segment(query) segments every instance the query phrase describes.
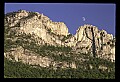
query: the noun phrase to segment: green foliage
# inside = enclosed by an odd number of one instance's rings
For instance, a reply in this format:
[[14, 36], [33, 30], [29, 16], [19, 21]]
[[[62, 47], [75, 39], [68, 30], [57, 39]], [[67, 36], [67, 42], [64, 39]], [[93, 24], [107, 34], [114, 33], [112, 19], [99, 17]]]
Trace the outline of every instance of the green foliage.
[[24, 64], [20, 62], [13, 62], [9, 60], [8, 61], [5, 57], [4, 62], [4, 78], [82, 78], [97, 79], [115, 79], [115, 73], [116, 72], [112, 71], [108, 73], [107, 71], [102, 71], [102, 72], [96, 69], [93, 70], [93, 69], [86, 70], [81, 68], [75, 69], [70, 68], [68, 69], [63, 69], [59, 68], [56, 70], [54, 70], [50, 68], [41, 68], [43, 67], [34, 68], [29, 65]]
[[72, 36], [72, 34], [68, 34], [70, 35], [64, 36], [64, 38], [60, 41], [64, 41]]
[[44, 45], [40, 48], [43, 50], [47, 50], [56, 51], [63, 52], [67, 52], [71, 51], [71, 48], [69, 47], [62, 47], [56, 46], [58, 47], [47, 45], [49, 46]]

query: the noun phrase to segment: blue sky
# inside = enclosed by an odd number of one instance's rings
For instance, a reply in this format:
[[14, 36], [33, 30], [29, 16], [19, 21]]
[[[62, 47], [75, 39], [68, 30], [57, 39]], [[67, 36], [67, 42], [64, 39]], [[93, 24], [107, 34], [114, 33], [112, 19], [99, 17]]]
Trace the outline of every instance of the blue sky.
[[[5, 14], [9, 12], [16, 11], [20, 9], [26, 10], [29, 11], [37, 12], [42, 13], [47, 16], [53, 21], [58, 22], [64, 22], [67, 26], [69, 28], [69, 32], [73, 34], [75, 34], [77, 29], [78, 29], [79, 26], [86, 24], [91, 24], [96, 26], [101, 30], [103, 29], [107, 31], [107, 33], [113, 34], [115, 37], [116, 19], [116, 5], [114, 4], [110, 4], [106, 3], [108, 4], [92, 3], [5, 3]], [[85, 21], [84, 19], [85, 17]]]

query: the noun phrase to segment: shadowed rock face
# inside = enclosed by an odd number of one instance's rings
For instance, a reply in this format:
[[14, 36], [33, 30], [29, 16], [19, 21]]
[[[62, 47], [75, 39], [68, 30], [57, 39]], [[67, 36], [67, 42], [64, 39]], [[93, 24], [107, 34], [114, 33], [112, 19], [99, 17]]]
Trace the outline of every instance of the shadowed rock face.
[[9, 28], [8, 35], [12, 34], [17, 36], [17, 37], [13, 37], [12, 40], [17, 40], [18, 37], [19, 36], [25, 34], [25, 35], [29, 35], [30, 34], [33, 38], [34, 39], [36, 44], [41, 45], [48, 44], [46, 45], [61, 46], [69, 46], [73, 48], [73, 52], [74, 51], [77, 53], [88, 53], [93, 55], [91, 56], [107, 59], [107, 60], [110, 59], [111, 61], [115, 61], [115, 39], [114, 39], [112, 34], [108, 34], [105, 30], [100, 30], [95, 26], [87, 24], [84, 25], [79, 27], [75, 35], [69, 36], [68, 29], [64, 22], [53, 22], [46, 16], [37, 12], [31, 12], [24, 10], [18, 10], [20, 11], [13, 12], [6, 14], [4, 19], [5, 23], [4, 25], [6, 30], [6, 28]]
[[95, 57], [96, 56], [96, 52], [95, 39], [93, 29], [94, 28], [91, 28], [92, 36], [93, 37], [92, 40], [92, 48], [93, 56]]

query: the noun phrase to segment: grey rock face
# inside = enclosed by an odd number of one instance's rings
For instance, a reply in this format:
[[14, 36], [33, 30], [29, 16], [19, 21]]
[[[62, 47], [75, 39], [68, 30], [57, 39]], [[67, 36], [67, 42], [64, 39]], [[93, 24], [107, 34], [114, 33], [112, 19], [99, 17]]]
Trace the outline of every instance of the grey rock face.
[[[38, 45], [44, 44], [58, 46], [68, 46], [72, 47], [73, 51], [77, 52], [78, 53], [86, 53], [86, 54], [90, 53], [96, 57], [97, 57], [109, 60], [113, 62], [115, 61], [115, 39], [112, 34], [108, 34], [105, 30], [99, 30], [98, 27], [92, 25], [86, 24], [84, 26], [80, 26], [76, 32], [76, 34], [71, 36], [69, 36], [68, 29], [64, 22], [54, 22], [49, 18], [46, 16], [37, 12], [31, 12], [24, 10], [19, 10], [19, 11], [6, 14], [4, 19], [5, 23], [4, 26], [10, 29], [10, 30], [8, 33], [8, 34], [13, 33], [18, 36], [24, 34], [28, 35], [29, 34], [33, 36], [35, 38], [33, 38]], [[15, 40], [17, 39], [16, 37], [13, 39], [11, 40]], [[75, 65], [70, 65], [74, 67], [75, 69]], [[16, 57], [15, 60], [17, 61]], [[20, 52], [22, 52], [21, 50]]]
[[[97, 30], [99, 29], [95, 26], [89, 25], [86, 25], [79, 27], [76, 34], [75, 35], [75, 36], [77, 40], [77, 42], [75, 48], [76, 48], [75, 50], [79, 49], [77, 48], [81, 48], [85, 47], [87, 50], [88, 53], [91, 49], [91, 53], [93, 50], [93, 45], [96, 45], [95, 46], [95, 50], [94, 50], [96, 54], [95, 53], [96, 57], [100, 57], [106, 59], [108, 59], [112, 61], [115, 61], [115, 47], [114, 49], [115, 45], [115, 42], [113, 38], [113, 35], [111, 34], [106, 34], [108, 33], [104, 30]], [[92, 35], [92, 31], [91, 28], [93, 29], [93, 34], [95, 35]], [[93, 37], [94, 39], [94, 44], [93, 43]], [[84, 49], [83, 51], [85, 51]]]
[[10, 28], [11, 28], [15, 27], [13, 28], [17, 28], [16, 31], [19, 34], [25, 33], [26, 34], [31, 34], [31, 35], [33, 34], [41, 38], [45, 41], [45, 43], [52, 45], [59, 44], [57, 45], [61, 45], [61, 41], [59, 39], [55, 39], [52, 35], [57, 36], [67, 36], [68, 34], [68, 29], [66, 25], [62, 22], [52, 22], [48, 17], [43, 15], [44, 14], [40, 14], [36, 12], [31, 12], [24, 10], [19, 10], [19, 11], [12, 13], [6, 14], [5, 17], [5, 28], [6, 26]]

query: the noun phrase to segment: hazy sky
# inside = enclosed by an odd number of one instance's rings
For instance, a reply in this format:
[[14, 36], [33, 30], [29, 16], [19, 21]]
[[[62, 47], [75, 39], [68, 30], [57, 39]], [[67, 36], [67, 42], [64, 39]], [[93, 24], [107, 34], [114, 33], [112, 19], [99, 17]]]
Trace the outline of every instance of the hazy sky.
[[109, 33], [115, 35], [116, 21], [116, 5], [114, 4], [106, 4], [92, 3], [94, 4], [90, 3], [5, 3], [5, 13], [6, 13], [19, 10], [20, 9], [26, 10], [29, 11], [37, 12], [42, 13], [47, 16], [53, 21], [58, 22], [64, 22], [67, 26], [69, 28], [69, 32], [73, 34], [75, 34], [77, 29], [78, 29], [79, 26], [86, 24], [91, 24], [96, 26], [101, 30], [103, 29], [107, 31], [107, 33]]

